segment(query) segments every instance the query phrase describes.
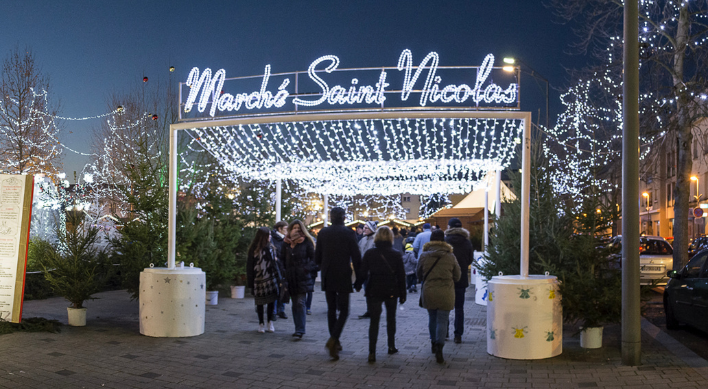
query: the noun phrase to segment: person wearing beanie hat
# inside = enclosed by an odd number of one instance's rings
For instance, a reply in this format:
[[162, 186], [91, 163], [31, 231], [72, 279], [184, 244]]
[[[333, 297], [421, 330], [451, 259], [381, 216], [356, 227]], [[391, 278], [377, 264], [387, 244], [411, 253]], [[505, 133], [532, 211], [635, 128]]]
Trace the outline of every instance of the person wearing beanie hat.
[[442, 352], [444, 346], [450, 311], [454, 308], [455, 296], [454, 285], [461, 277], [461, 270], [453, 253], [452, 247], [444, 241], [445, 237], [443, 231], [437, 230], [431, 233], [429, 242], [425, 244], [416, 269], [416, 275], [422, 281], [420, 305], [428, 310], [429, 320], [429, 331], [431, 340], [432, 350], [435, 355], [437, 362], [441, 364], [445, 362]]
[[453, 249], [453, 253], [462, 272], [459, 280], [455, 284], [455, 298], [454, 343], [461, 343], [461, 338], [464, 331], [464, 314], [465, 292], [469, 286], [468, 269], [472, 262], [474, 251], [470, 239], [470, 235], [469, 231], [463, 228], [460, 219], [453, 218], [448, 221], [448, 228], [445, 232], [445, 240]]
[[405, 243], [405, 249], [403, 255], [404, 271], [405, 269], [407, 290], [410, 293], [417, 293], [417, 282], [415, 273], [418, 261], [413, 251], [412, 243]]
[[[362, 257], [363, 259], [365, 252], [374, 247], [374, 236], [376, 229], [376, 222], [372, 221], [368, 221], [364, 224], [363, 237], [359, 240], [358, 245]], [[358, 317], [361, 319], [366, 318], [370, 318], [370, 313], [368, 311]], [[363, 285], [366, 287], [366, 284]]]
[[422, 225], [423, 230], [420, 234], [416, 235], [413, 245], [414, 251], [419, 260], [421, 255], [423, 246], [430, 241], [431, 231], [431, 223], [426, 223]]

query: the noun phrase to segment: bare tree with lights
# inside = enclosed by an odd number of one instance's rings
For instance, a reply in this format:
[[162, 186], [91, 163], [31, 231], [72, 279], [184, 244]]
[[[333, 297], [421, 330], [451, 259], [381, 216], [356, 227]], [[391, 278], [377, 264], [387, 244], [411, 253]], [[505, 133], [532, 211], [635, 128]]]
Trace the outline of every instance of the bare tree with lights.
[[59, 131], [55, 118], [58, 108], [51, 105], [48, 100], [49, 80], [42, 72], [33, 54], [29, 49], [21, 50], [16, 46], [3, 61], [0, 79], [0, 169], [7, 172], [35, 174], [40, 173], [53, 174], [58, 172], [62, 149], [57, 139]]
[[[704, 1], [674, 0], [663, 1], [648, 0], [640, 2], [639, 38], [640, 56], [640, 128], [652, 145], [661, 145], [657, 152], [676, 150], [676, 178], [674, 215], [688, 215], [690, 195], [689, 191], [693, 157], [691, 147], [699, 120], [706, 115], [706, 101], [708, 90], [708, 80], [705, 75], [708, 62], [708, 3]], [[590, 53], [608, 68], [614, 69], [613, 73], [617, 80], [621, 80], [623, 36], [623, 2], [619, 0], [552, 0], [552, 4], [561, 20], [578, 22], [576, 32], [580, 39], [574, 47], [581, 53]], [[688, 218], [678, 216], [674, 221], [674, 246], [679, 247], [688, 247]], [[674, 250], [674, 269], [681, 269], [688, 261], [687, 250]], [[668, 164], [675, 163], [669, 159]]]

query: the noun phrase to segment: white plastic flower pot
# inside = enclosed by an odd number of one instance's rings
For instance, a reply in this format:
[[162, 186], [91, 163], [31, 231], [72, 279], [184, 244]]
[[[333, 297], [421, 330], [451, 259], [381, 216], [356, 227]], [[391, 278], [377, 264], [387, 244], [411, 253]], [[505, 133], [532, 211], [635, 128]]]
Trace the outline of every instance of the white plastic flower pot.
[[217, 305], [218, 303], [218, 291], [206, 291], [206, 305]]
[[580, 333], [580, 346], [583, 348], [593, 349], [602, 347], [603, 327], [588, 327], [582, 329]]
[[68, 315], [68, 324], [71, 326], [86, 326], [86, 322], [87, 308], [75, 308], [67, 307]]
[[245, 296], [245, 286], [231, 286], [231, 297], [237, 299], [243, 299]]

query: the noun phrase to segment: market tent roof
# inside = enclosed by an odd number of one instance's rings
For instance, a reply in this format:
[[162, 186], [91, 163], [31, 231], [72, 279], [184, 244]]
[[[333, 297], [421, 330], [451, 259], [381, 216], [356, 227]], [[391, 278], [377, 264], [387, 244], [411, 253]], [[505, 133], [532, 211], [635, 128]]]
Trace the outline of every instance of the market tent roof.
[[[484, 184], [482, 183], [481, 187], [471, 192], [462, 200], [458, 203], [451, 209], [484, 208], [485, 190]], [[494, 211], [496, 198], [495, 187], [496, 183], [495, 172], [490, 172], [485, 179], [485, 180], [490, 189], [488, 196], [488, 209], [492, 212]], [[503, 181], [500, 181], [501, 198], [503, 202], [506, 199], [510, 200], [517, 199], [514, 194]]]
[[457, 208], [451, 207], [453, 208], [448, 208], [442, 209], [434, 213], [431, 217], [474, 217], [483, 212], [484, 208]]

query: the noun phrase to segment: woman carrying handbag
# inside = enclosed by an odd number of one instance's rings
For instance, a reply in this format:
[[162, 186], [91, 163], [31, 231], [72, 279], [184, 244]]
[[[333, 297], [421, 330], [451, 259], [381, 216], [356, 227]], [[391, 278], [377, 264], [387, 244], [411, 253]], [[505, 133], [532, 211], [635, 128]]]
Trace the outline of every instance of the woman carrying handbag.
[[458, 263], [452, 252], [452, 247], [444, 241], [444, 231], [436, 230], [431, 233], [429, 242], [424, 245], [418, 264], [416, 273], [422, 283], [420, 305], [428, 310], [429, 320], [429, 328], [432, 350], [436, 357], [436, 361], [441, 364], [445, 362], [442, 352], [449, 321], [449, 313], [454, 308], [455, 298], [454, 283], [460, 279], [461, 271]]
[[[274, 247], [271, 243], [271, 236], [269, 228], [261, 227], [257, 231], [253, 241], [249, 247], [247, 261], [247, 275], [248, 285], [253, 294], [259, 321], [258, 333], [263, 333], [267, 330], [269, 332], [274, 332], [273, 315], [275, 301], [278, 297], [278, 266]], [[264, 305], [267, 305], [268, 324], [267, 329], [264, 320]]]

